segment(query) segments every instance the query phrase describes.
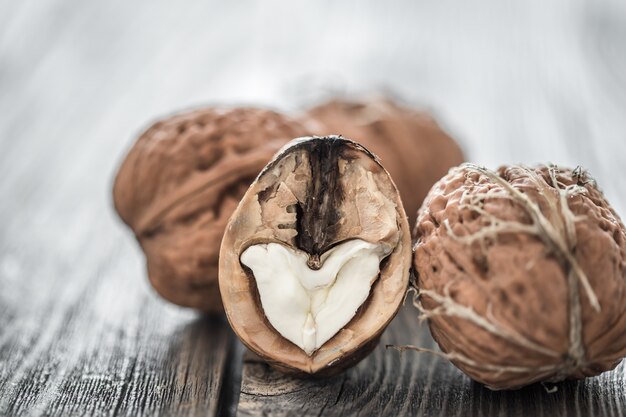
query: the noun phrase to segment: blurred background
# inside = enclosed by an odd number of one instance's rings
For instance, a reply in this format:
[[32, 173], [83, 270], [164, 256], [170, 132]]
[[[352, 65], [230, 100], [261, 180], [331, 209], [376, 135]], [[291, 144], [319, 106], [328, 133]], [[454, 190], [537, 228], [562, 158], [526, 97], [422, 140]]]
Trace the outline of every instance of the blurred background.
[[[329, 1], [159, 1], [49, 1], [0, 1], [0, 141], [3, 159], [25, 158], [35, 146], [52, 170], [58, 164], [80, 165], [84, 156], [107, 149], [99, 165], [93, 167], [101, 191], [111, 178], [114, 169], [136, 134], [157, 117], [182, 109], [210, 104], [250, 104], [293, 110], [334, 95], [386, 92], [431, 111], [464, 148], [469, 159], [493, 167], [506, 162], [551, 162], [585, 166], [600, 180], [611, 177], [624, 161], [626, 150], [626, 3], [622, 1], [537, 0], [523, 1]], [[97, 185], [85, 177], [72, 179], [73, 186]], [[14, 184], [17, 194], [33, 184]]]

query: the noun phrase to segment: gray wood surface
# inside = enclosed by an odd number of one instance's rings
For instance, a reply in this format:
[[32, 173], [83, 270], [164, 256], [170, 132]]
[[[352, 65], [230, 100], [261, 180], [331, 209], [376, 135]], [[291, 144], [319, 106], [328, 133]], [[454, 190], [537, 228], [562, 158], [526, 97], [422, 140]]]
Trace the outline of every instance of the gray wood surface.
[[386, 345], [403, 345], [408, 343], [429, 348], [436, 347], [425, 325], [421, 326], [417, 323], [415, 310], [407, 304], [383, 335], [380, 345], [369, 357], [354, 368], [334, 378], [312, 381], [281, 375], [250, 354], [244, 356], [241, 392], [237, 416], [269, 415], [274, 416], [317, 416], [321, 415], [344, 416], [350, 415], [373, 416], [411, 416], [420, 415], [449, 417], [470, 415], [487, 416], [557, 416], [623, 416], [626, 411], [626, 367], [623, 362], [615, 371], [582, 381], [572, 381], [544, 386], [537, 384], [517, 391], [495, 392], [473, 382], [445, 360], [427, 354], [410, 351], [400, 352], [394, 349], [387, 349]]
[[390, 326], [377, 350], [357, 367], [333, 379], [306, 381], [281, 376], [242, 351], [223, 318], [202, 316], [161, 301], [147, 285], [142, 254], [111, 208], [110, 190], [115, 169], [137, 133], [156, 117], [184, 108], [214, 103], [257, 104], [293, 111], [329, 95], [389, 91], [433, 112], [464, 147], [470, 160], [492, 167], [504, 162], [550, 162], [588, 167], [618, 211], [626, 216], [626, 200], [622, 192], [626, 179], [626, 4], [622, 1], [541, 0], [468, 2], [403, 0], [390, 3], [370, 0], [298, 2], [286, 0], [201, 1], [152, 1], [0, 0], [0, 415], [371, 415], [626, 416], [626, 365], [600, 377], [559, 384], [551, 395], [540, 385], [513, 392], [492, 392], [474, 383], [444, 361], [428, 355], [384, 349], [386, 343], [433, 345], [426, 328], [418, 326], [415, 312], [406, 308]]

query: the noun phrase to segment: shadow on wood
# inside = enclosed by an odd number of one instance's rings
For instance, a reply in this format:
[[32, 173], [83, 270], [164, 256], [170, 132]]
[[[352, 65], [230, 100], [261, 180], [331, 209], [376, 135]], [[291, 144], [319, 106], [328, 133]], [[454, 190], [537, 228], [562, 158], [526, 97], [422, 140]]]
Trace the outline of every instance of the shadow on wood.
[[[582, 381], [568, 381], [546, 387], [538, 384], [516, 391], [492, 391], [472, 381], [444, 359], [428, 354], [411, 351], [400, 352], [384, 348], [386, 344], [410, 344], [432, 348], [436, 347], [425, 325], [418, 325], [416, 311], [407, 306], [402, 310], [383, 336], [380, 344], [374, 352], [357, 366], [336, 377], [324, 379], [301, 379], [280, 374], [250, 353], [244, 356], [242, 383], [238, 415], [294, 416], [407, 415], [445, 416], [462, 415], [550, 416], [567, 415], [611, 415], [620, 416], [626, 406], [626, 387], [624, 381], [624, 363], [612, 372]], [[556, 388], [555, 392], [549, 393], [547, 388]]]

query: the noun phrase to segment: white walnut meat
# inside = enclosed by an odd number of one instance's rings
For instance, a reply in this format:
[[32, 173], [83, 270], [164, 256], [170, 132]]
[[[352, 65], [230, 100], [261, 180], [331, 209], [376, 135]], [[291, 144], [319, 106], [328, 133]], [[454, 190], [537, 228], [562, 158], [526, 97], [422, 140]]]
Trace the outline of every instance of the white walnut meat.
[[407, 289], [411, 261], [410, 232], [400, 197], [391, 179], [374, 155], [358, 144], [340, 136], [298, 138], [284, 147], [261, 173], [245, 194], [227, 225], [220, 252], [219, 285], [227, 317], [232, 327], [244, 344], [269, 363], [282, 371], [299, 374], [331, 375], [357, 362], [374, 348], [382, 332], [398, 311]]
[[414, 266], [417, 277], [417, 296], [415, 303], [429, 321], [431, 332], [446, 357], [469, 376], [493, 389], [513, 389], [539, 381], [554, 381], [592, 376], [615, 367], [626, 354], [626, 237], [623, 224], [590, 177], [580, 168], [505, 166], [495, 172], [469, 163], [453, 169], [432, 188], [421, 209], [415, 229]]
[[209, 108], [177, 114], [157, 122], [140, 136], [119, 168], [113, 189], [115, 207], [121, 218], [134, 232], [146, 256], [150, 282], [160, 295], [173, 303], [210, 312], [221, 312], [222, 308], [217, 281], [219, 245], [228, 219], [252, 181], [280, 147], [293, 138], [304, 134], [303, 128], [295, 121], [272, 111], [252, 108]]
[[444, 131], [433, 117], [426, 113], [401, 105], [392, 99], [379, 97], [365, 100], [334, 99], [307, 110], [301, 122], [308, 128], [309, 133], [317, 135], [338, 134], [354, 139], [378, 156], [391, 175], [401, 195], [411, 225], [415, 221], [417, 212], [430, 188], [438, 180], [452, 167], [456, 166], [464, 161], [463, 152], [455, 140]]

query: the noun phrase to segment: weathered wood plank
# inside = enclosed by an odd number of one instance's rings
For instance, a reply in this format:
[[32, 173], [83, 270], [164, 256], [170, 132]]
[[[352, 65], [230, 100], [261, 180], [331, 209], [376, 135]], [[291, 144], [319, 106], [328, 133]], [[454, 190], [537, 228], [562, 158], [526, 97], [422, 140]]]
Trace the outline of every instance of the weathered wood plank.
[[411, 344], [432, 349], [435, 345], [425, 325], [418, 325], [416, 310], [406, 305], [384, 334], [380, 344], [372, 354], [354, 368], [336, 377], [325, 379], [301, 379], [282, 375], [249, 353], [244, 358], [241, 392], [237, 416], [368, 416], [373, 415], [408, 416], [487, 416], [622, 416], [626, 407], [626, 367], [623, 362], [615, 371], [581, 381], [569, 381], [548, 386], [558, 390], [550, 394], [545, 387], [539, 384], [516, 391], [494, 392], [469, 379], [445, 360], [428, 354], [409, 351], [401, 352], [385, 348], [386, 344]]
[[[204, 317], [161, 301], [147, 285], [142, 255], [131, 236], [114, 214], [109, 200], [112, 171], [131, 132], [113, 132], [106, 127], [121, 123], [116, 113], [100, 114], [88, 105], [92, 98], [75, 94], [72, 100], [62, 94], [63, 84], [47, 87], [55, 99], [42, 92], [45, 83], [32, 68], [27, 68], [25, 80], [15, 77], [16, 84], [2, 83], [6, 93], [0, 101], [6, 111], [0, 123], [2, 150], [0, 154], [0, 403], [0, 415], [224, 415], [218, 403], [231, 372], [229, 355], [234, 341], [225, 321], [218, 317]], [[64, 110], [54, 115], [48, 112], [38, 113], [30, 106], [41, 101]], [[55, 62], [60, 49], [54, 49], [39, 59]], [[75, 109], [81, 107], [84, 118], [76, 118]], [[9, 104], [7, 96], [16, 100]]]
[[[125, 233], [109, 209], [94, 202], [103, 188], [77, 190], [62, 180], [57, 172], [51, 171], [43, 182], [50, 181], [54, 188], [35, 184], [20, 196], [20, 179], [9, 176], [2, 189], [13, 188], [9, 194], [20, 200], [20, 210], [4, 213], [0, 224], [0, 415], [172, 415], [218, 415], [218, 402], [232, 362], [228, 357], [235, 340], [222, 317], [205, 317], [167, 304], [159, 299], [148, 287], [140, 254], [129, 233]], [[34, 174], [44, 176], [42, 170], [64, 160], [60, 156], [38, 166], [28, 165]], [[28, 164], [22, 160], [4, 160], [3, 165], [11, 173], [11, 164]]]

